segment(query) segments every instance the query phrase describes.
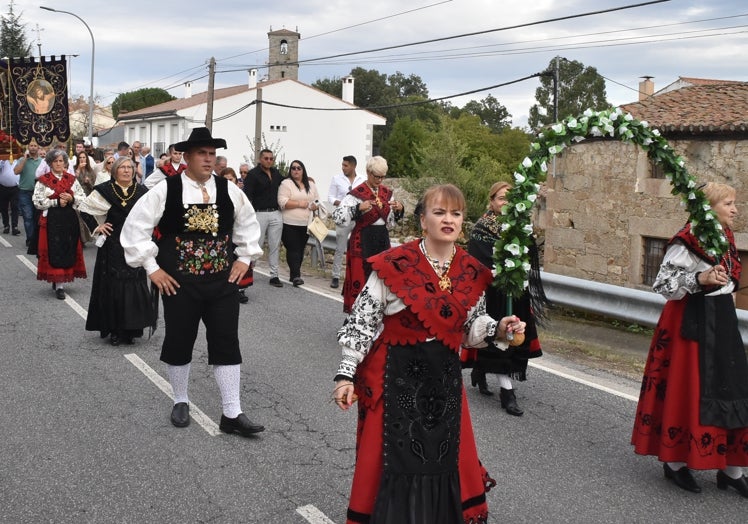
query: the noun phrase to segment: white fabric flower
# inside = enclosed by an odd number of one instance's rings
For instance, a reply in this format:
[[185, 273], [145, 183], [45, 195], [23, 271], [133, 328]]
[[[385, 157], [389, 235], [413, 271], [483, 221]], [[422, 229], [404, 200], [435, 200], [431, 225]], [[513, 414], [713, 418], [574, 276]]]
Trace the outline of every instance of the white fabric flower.
[[528, 168], [532, 166], [532, 162], [530, 158], [529, 160], [529, 157], [525, 157], [523, 161], [522, 160], [522, 165], [526, 168]]
[[510, 244], [505, 245], [504, 249], [509, 252], [514, 256], [518, 256], [520, 252], [520, 247], [518, 244], [514, 243], [510, 243]]
[[521, 213], [522, 212], [526, 211], [526, 205], [523, 203], [525, 202], [518, 202], [515, 207], [517, 211]]
[[[526, 177], [520, 173], [516, 172], [514, 172], [514, 179], [517, 184], [522, 184], [526, 179]], [[523, 164], [524, 166], [524, 161]]]
[[590, 132], [591, 135], [595, 137], [599, 137], [603, 136], [603, 133], [598, 126], [592, 126], [592, 127], [589, 132]]
[[504, 232], [510, 229], [510, 224], [504, 223], [501, 226], [501, 231]]
[[507, 259], [504, 263], [505, 267], [511, 269], [516, 267], [516, 263], [512, 260], [511, 259]]
[[645, 146], [650, 144], [654, 141], [650, 138], [645, 138], [642, 143], [642, 145], [646, 145]]
[[522, 269], [527, 272], [531, 271], [531, 267], [530, 263], [526, 262], [523, 262], [522, 265]]
[[562, 123], [557, 123], [550, 127], [554, 132], [558, 134], [564, 131], [564, 127]]
[[527, 224], [522, 228], [525, 233], [532, 234], [533, 232], [533, 228], [532, 224]]
[[596, 114], [591, 108], [587, 108], [584, 112], [584, 116], [589, 117], [591, 117], [595, 115]]
[[547, 172], [547, 165], [545, 161], [543, 161], [540, 166], [541, 172]]
[[537, 194], [528, 194], [527, 196], [527, 200], [531, 202], [535, 202], [537, 198]]

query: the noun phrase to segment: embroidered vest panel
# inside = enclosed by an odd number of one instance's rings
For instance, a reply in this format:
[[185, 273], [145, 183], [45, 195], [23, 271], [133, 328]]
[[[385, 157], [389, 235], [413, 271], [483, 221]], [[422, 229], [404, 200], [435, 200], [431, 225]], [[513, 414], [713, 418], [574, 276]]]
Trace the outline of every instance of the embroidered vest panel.
[[157, 259], [160, 266], [177, 279], [188, 280], [211, 278], [224, 278], [234, 259], [232, 241], [232, 234], [234, 219], [234, 207], [228, 192], [227, 179], [214, 177], [217, 193], [216, 204], [197, 203], [193, 204], [184, 204], [182, 198], [182, 176], [175, 176], [167, 179], [167, 194], [164, 213], [158, 227], [162, 237], [159, 241], [159, 252]]

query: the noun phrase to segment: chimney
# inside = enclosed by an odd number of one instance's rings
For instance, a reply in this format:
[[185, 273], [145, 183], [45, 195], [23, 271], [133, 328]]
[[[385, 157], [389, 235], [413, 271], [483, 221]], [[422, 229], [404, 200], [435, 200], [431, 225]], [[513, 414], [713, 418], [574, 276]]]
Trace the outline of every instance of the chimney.
[[191, 82], [186, 82], [184, 85], [184, 98], [187, 99], [192, 97], [192, 86]]
[[354, 103], [354, 76], [347, 76], [342, 78], [342, 101], [352, 104]]
[[654, 94], [654, 83], [651, 79], [655, 77], [649, 76], [642, 76], [643, 80], [639, 84], [639, 100], [640, 102], [645, 100]]
[[257, 69], [250, 69], [248, 72], [248, 88], [251, 89], [255, 89], [257, 86], [257, 73], [258, 73]]

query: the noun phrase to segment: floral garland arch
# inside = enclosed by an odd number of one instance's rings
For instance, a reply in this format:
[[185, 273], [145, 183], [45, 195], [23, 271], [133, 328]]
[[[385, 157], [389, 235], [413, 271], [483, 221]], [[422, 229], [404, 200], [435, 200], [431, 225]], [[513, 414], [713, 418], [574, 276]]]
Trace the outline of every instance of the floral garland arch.
[[508, 203], [502, 208], [502, 232], [494, 247], [494, 284], [511, 296], [519, 297], [527, 286], [527, 276], [530, 269], [529, 246], [532, 233], [531, 212], [542, 182], [546, 179], [548, 160], [573, 143], [581, 142], [588, 137], [616, 137], [625, 142], [635, 143], [648, 153], [648, 157], [663, 166], [666, 178], [672, 183], [672, 195], [680, 194], [687, 211], [693, 232], [706, 252], [713, 257], [721, 256], [728, 249], [728, 243], [722, 229], [703, 192], [696, 185], [696, 179], [686, 171], [684, 159], [676, 154], [658, 130], [650, 127], [646, 121], [638, 121], [630, 114], [617, 108], [600, 111], [587, 110], [580, 117], [569, 117], [545, 129], [531, 145], [531, 152], [518, 167], [514, 175], [514, 187], [507, 194]]

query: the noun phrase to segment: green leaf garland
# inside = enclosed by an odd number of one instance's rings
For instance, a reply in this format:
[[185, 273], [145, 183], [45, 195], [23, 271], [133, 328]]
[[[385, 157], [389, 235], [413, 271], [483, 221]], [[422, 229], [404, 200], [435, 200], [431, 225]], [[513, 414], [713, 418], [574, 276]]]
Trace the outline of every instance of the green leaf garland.
[[618, 108], [599, 111], [587, 110], [579, 117], [569, 117], [543, 130], [531, 144], [529, 154], [518, 167], [514, 175], [514, 187], [506, 194], [508, 202], [502, 209], [501, 226], [502, 232], [494, 247], [494, 284], [511, 296], [520, 296], [527, 286], [527, 275], [530, 268], [529, 253], [532, 232], [531, 213], [542, 182], [546, 179], [549, 160], [569, 146], [582, 141], [589, 137], [611, 137], [636, 144], [648, 153], [648, 157], [662, 166], [666, 177], [672, 184], [672, 195], [680, 194], [689, 218], [693, 232], [706, 252], [713, 257], [721, 256], [728, 249], [728, 242], [717, 218], [703, 192], [697, 186], [696, 179], [686, 171], [684, 159], [676, 154], [658, 130], [650, 127], [646, 121], [640, 121]]

